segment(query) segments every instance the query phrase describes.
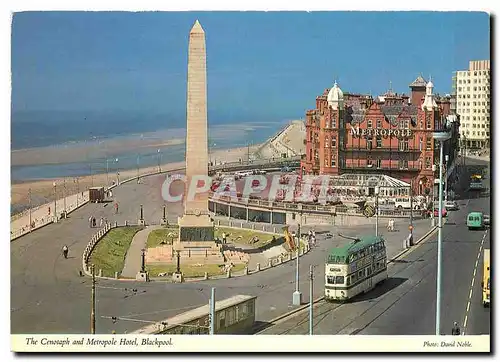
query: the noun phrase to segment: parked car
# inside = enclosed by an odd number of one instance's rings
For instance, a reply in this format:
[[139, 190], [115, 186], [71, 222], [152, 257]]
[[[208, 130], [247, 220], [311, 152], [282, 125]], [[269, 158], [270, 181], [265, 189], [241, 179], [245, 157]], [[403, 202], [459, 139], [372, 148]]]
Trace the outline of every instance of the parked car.
[[450, 211], [459, 210], [459, 206], [457, 202], [455, 201], [447, 201], [445, 204], [445, 208]]

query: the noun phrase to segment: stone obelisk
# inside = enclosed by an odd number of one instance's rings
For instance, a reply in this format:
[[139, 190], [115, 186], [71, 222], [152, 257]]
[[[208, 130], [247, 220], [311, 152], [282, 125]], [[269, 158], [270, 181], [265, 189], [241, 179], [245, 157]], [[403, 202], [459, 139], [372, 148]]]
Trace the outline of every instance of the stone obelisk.
[[220, 250], [214, 241], [214, 226], [211, 220], [208, 208], [208, 192], [195, 195], [191, 200], [188, 196], [190, 187], [195, 187], [191, 181], [193, 177], [201, 175], [208, 175], [208, 137], [207, 114], [207, 89], [205, 32], [197, 20], [190, 32], [189, 40], [187, 90], [187, 121], [186, 144], [186, 187], [184, 195], [184, 215], [179, 218], [179, 239], [174, 245], [174, 249], [181, 252], [187, 252], [190, 258], [196, 258], [197, 254], [204, 257], [214, 252], [218, 254]]

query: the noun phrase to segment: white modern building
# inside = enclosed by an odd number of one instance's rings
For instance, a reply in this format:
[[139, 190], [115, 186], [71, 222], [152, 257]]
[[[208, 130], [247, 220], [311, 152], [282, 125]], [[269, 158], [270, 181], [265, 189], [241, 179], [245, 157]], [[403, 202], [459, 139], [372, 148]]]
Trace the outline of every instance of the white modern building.
[[455, 101], [455, 105], [456, 112], [460, 117], [460, 125], [461, 145], [471, 149], [476, 149], [490, 146], [490, 141], [490, 60], [469, 61], [469, 69], [457, 71], [453, 78], [453, 92], [456, 96]]

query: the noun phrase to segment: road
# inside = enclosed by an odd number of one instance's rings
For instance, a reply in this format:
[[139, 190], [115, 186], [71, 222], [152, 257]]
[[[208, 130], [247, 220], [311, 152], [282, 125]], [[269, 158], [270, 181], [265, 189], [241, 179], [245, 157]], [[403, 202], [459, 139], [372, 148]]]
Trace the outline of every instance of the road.
[[[323, 302], [314, 307], [314, 334], [418, 335], [435, 335], [436, 301], [437, 239], [437, 234], [426, 242], [419, 245], [411, 252], [389, 266], [389, 279], [381, 286], [349, 303], [341, 304]], [[440, 334], [450, 334], [453, 322], [457, 321], [466, 335], [490, 334], [490, 310], [482, 306], [481, 295], [482, 261], [484, 248], [490, 248], [490, 231], [469, 231], [465, 222], [468, 212], [479, 211], [490, 214], [490, 199], [463, 192], [465, 197], [474, 197], [460, 200], [461, 209], [450, 213], [447, 224], [443, 227], [443, 238], [441, 323]], [[308, 312], [305, 311], [265, 330], [263, 334], [308, 334]], [[468, 177], [460, 179], [460, 189], [466, 188]], [[469, 164], [482, 164], [477, 160], [470, 160]], [[316, 284], [324, 283], [320, 278]]]
[[[58, 223], [49, 225], [31, 234], [22, 237], [11, 243], [11, 333], [88, 333], [90, 322], [90, 278], [80, 277], [78, 273], [81, 269], [81, 255], [91, 237], [97, 230], [88, 227], [88, 216], [106, 217], [112, 222], [116, 220], [121, 224], [126, 220], [135, 221], [139, 216], [139, 205], [144, 204], [144, 216], [146, 220], [159, 221], [162, 216], [163, 201], [161, 197], [161, 187], [164, 176], [144, 177], [144, 184], [128, 183], [116, 188], [113, 193], [120, 206], [118, 215], [114, 215], [113, 204], [90, 204], [71, 214], [69, 218]], [[257, 319], [261, 321], [269, 320], [292, 309], [291, 298], [294, 288], [294, 262], [252, 275], [226, 280], [217, 280], [200, 283], [187, 283], [180, 285], [162, 282], [142, 283], [127, 281], [99, 280], [97, 284], [97, 312], [96, 327], [97, 333], [109, 333], [114, 330], [118, 333], [136, 330], [146, 324], [169, 317], [208, 302], [211, 287], [216, 286], [217, 301], [238, 294], [258, 295], [257, 310]], [[339, 238], [328, 239], [318, 233], [319, 246], [301, 259], [300, 278], [300, 288], [304, 293], [304, 302], [308, 297], [308, 265], [324, 265], [325, 252], [337, 243]], [[403, 226], [401, 234], [391, 233], [388, 249], [393, 256], [401, 249], [401, 240], [406, 233]], [[335, 228], [334, 233], [340, 232], [360, 234], [373, 232], [373, 226], [359, 226], [354, 229]], [[429, 226], [429, 220], [418, 220], [415, 224], [416, 236], [425, 233]], [[168, 218], [173, 221], [182, 210], [180, 203], [168, 206]], [[70, 257], [66, 261], [61, 254], [63, 244], [70, 246]], [[318, 297], [323, 294], [323, 288], [318, 283], [313, 296]], [[127, 317], [114, 325], [109, 316]], [[316, 268], [316, 277], [320, 279], [324, 268]]]

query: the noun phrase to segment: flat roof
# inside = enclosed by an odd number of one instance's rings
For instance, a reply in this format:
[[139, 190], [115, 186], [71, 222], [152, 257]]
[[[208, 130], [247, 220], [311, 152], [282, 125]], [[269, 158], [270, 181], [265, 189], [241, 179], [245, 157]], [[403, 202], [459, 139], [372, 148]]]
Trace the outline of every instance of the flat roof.
[[[184, 324], [189, 321], [209, 314], [209, 304], [207, 304], [158, 322], [144, 327], [131, 333], [134, 334], [153, 334], [159, 331], [159, 326], [165, 323], [167, 328]], [[256, 296], [242, 295], [237, 295], [232, 297], [216, 302], [215, 308], [216, 312], [241, 303], [250, 300], [256, 299]]]

